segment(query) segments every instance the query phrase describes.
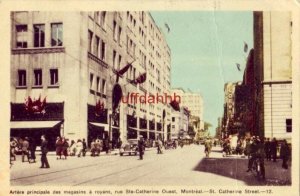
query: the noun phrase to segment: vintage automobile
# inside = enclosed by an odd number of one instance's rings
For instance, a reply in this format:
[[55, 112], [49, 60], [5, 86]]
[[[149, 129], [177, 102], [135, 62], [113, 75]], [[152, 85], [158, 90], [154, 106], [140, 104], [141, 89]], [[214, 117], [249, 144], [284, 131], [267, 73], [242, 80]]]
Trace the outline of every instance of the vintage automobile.
[[121, 156], [125, 155], [123, 154], [133, 155], [137, 155], [138, 153], [138, 140], [136, 139], [129, 139], [127, 142], [122, 144], [119, 150], [120, 157]]

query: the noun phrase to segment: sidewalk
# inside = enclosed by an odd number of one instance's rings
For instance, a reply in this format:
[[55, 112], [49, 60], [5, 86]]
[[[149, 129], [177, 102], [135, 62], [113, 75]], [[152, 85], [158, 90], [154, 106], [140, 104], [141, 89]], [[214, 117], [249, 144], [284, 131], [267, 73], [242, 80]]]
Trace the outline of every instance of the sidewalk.
[[255, 176], [253, 172], [246, 172], [248, 165], [248, 158], [240, 155], [230, 155], [226, 157], [223, 157], [222, 152], [222, 147], [213, 147], [209, 158], [204, 158], [195, 169], [195, 170], [213, 173], [244, 181], [248, 185], [291, 185], [291, 164], [289, 161], [289, 169], [284, 169], [281, 167], [282, 163], [282, 159], [278, 159], [277, 162], [269, 161], [265, 161], [265, 173], [266, 181], [258, 181]]
[[[73, 169], [71, 168], [82, 167], [87, 167], [87, 166], [96, 164], [100, 162], [108, 162], [113, 159], [118, 159], [119, 157], [119, 149], [116, 149], [114, 150], [107, 154], [105, 154], [107, 153], [102, 151], [99, 156], [92, 157], [90, 152], [87, 152], [85, 157], [81, 156], [82, 157], [72, 156], [68, 156], [66, 160], [64, 159], [57, 159], [56, 152], [54, 151], [48, 152], [47, 157], [50, 167], [50, 169], [40, 169], [41, 163], [40, 161], [41, 157], [41, 152], [39, 151], [36, 152], [36, 163], [30, 163], [28, 162], [26, 156], [25, 158], [25, 162], [22, 162], [22, 157], [21, 155], [17, 155], [16, 161], [12, 161], [12, 164], [10, 169], [11, 173], [11, 179], [15, 178], [19, 176], [23, 176], [32, 175], [32, 173], [45, 173], [50, 172], [48, 171], [55, 172], [60, 170], [63, 168], [67, 168], [71, 170]], [[155, 148], [147, 148], [146, 151], [151, 151], [156, 150]], [[65, 167], [62, 167], [62, 163], [63, 165]], [[64, 158], [64, 156], [61, 157]]]

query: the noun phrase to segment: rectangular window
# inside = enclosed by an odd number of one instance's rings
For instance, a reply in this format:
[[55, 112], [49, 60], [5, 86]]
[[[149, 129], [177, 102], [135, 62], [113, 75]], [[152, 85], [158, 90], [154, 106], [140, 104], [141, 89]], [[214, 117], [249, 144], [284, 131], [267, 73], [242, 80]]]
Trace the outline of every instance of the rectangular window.
[[33, 25], [34, 31], [34, 47], [44, 47], [45, 45], [45, 25], [43, 24], [39, 24], [37, 25]]
[[27, 25], [16, 25], [16, 47], [19, 48], [27, 48]]
[[102, 85], [101, 90], [103, 94], [106, 94], [106, 82], [103, 78], [102, 83]]
[[97, 77], [96, 82], [97, 87], [96, 85], [96, 91], [99, 92], [100, 92], [100, 77]]
[[37, 86], [41, 86], [42, 84], [42, 70], [41, 69], [38, 69], [34, 70], [34, 85]]
[[93, 82], [94, 76], [91, 72], [90, 75], [90, 88], [91, 90], [93, 86]]
[[101, 60], [105, 61], [106, 57], [106, 46], [105, 42], [102, 42], [101, 51]]
[[120, 55], [119, 54], [118, 65], [118, 70], [120, 70], [122, 60], [122, 56]]
[[105, 30], [106, 26], [106, 11], [102, 11], [104, 12], [101, 12], [101, 25]]
[[113, 50], [113, 68], [116, 69], [116, 57], [117, 55], [115, 50]]
[[121, 39], [122, 29], [123, 28], [119, 27], [118, 34], [118, 42], [121, 46]]
[[100, 43], [100, 39], [97, 35], [96, 37], [95, 48], [95, 54], [99, 59], [100, 57], [100, 45], [101, 47]]
[[116, 21], [113, 21], [113, 37], [116, 42], [117, 40], [117, 25]]
[[58, 85], [58, 69], [50, 69], [50, 85]]
[[172, 122], [175, 122], [175, 117], [172, 117]]
[[89, 30], [88, 31], [88, 52], [92, 53], [92, 46], [93, 32]]
[[292, 119], [286, 119], [286, 132], [292, 132]]
[[18, 70], [18, 86], [26, 86], [26, 70]]
[[100, 13], [101, 12], [97, 11], [94, 13], [94, 17], [96, 18], [94, 18], [97, 23], [100, 24], [101, 20], [100, 17], [101, 19], [100, 14]]
[[51, 46], [62, 46], [63, 44], [63, 27], [62, 23], [54, 23], [52, 24], [51, 25]]

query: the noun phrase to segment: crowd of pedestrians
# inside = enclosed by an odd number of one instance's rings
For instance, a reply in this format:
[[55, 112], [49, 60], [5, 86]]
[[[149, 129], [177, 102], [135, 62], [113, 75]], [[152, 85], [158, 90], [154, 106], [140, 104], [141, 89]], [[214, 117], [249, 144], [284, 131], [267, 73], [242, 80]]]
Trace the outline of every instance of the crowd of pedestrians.
[[[278, 158], [282, 159], [282, 168], [288, 169], [288, 161], [291, 157], [291, 150], [286, 140], [281, 140], [283, 141], [278, 142], [276, 138], [272, 138], [272, 140], [269, 138], [262, 138], [258, 136], [252, 136], [251, 138], [243, 139], [238, 139], [236, 144], [232, 144], [230, 138], [225, 139], [222, 143], [223, 151], [223, 156], [227, 156], [233, 154], [237, 154], [248, 157], [248, 168], [247, 172], [251, 171], [253, 167], [253, 163], [257, 158], [259, 161], [263, 180], [265, 177], [265, 169], [264, 165], [265, 161], [270, 161], [277, 162]], [[279, 158], [278, 156], [279, 153]]]
[[[85, 157], [87, 152], [90, 151], [90, 156], [95, 157], [100, 156], [101, 151], [110, 154], [110, 150], [119, 149], [122, 145], [122, 141], [120, 140], [117, 142], [111, 142], [107, 139], [103, 139], [97, 138], [91, 139], [89, 147], [85, 139], [71, 140], [71, 141], [67, 138], [58, 136], [54, 142], [56, 159], [59, 160], [67, 160], [68, 156], [81, 157]], [[20, 154], [22, 157], [22, 162], [36, 163], [36, 152], [37, 146], [40, 146], [41, 158], [41, 164], [40, 168], [51, 168], [47, 158], [47, 155], [49, 151], [49, 145], [47, 140], [44, 135], [37, 141], [32, 137], [15, 138], [11, 138], [10, 143], [10, 162], [12, 167], [14, 161], [16, 161], [16, 154]], [[145, 139], [141, 136], [137, 143], [137, 150], [139, 154], [141, 160], [143, 160], [143, 156], [145, 152], [145, 147], [150, 147], [157, 148], [157, 154], [163, 154], [163, 149], [176, 149], [179, 141], [175, 140], [170, 140], [162, 141], [161, 139], [153, 140]]]

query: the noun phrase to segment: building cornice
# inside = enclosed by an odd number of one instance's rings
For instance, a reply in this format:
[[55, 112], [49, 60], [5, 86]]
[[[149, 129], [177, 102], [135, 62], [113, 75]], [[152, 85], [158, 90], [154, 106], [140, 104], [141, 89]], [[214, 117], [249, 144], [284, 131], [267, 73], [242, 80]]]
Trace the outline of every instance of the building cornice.
[[65, 51], [65, 47], [45, 47], [41, 48], [18, 48], [12, 49], [12, 55], [25, 54], [37, 54], [46, 53], [44, 54], [51, 53], [64, 53]]

